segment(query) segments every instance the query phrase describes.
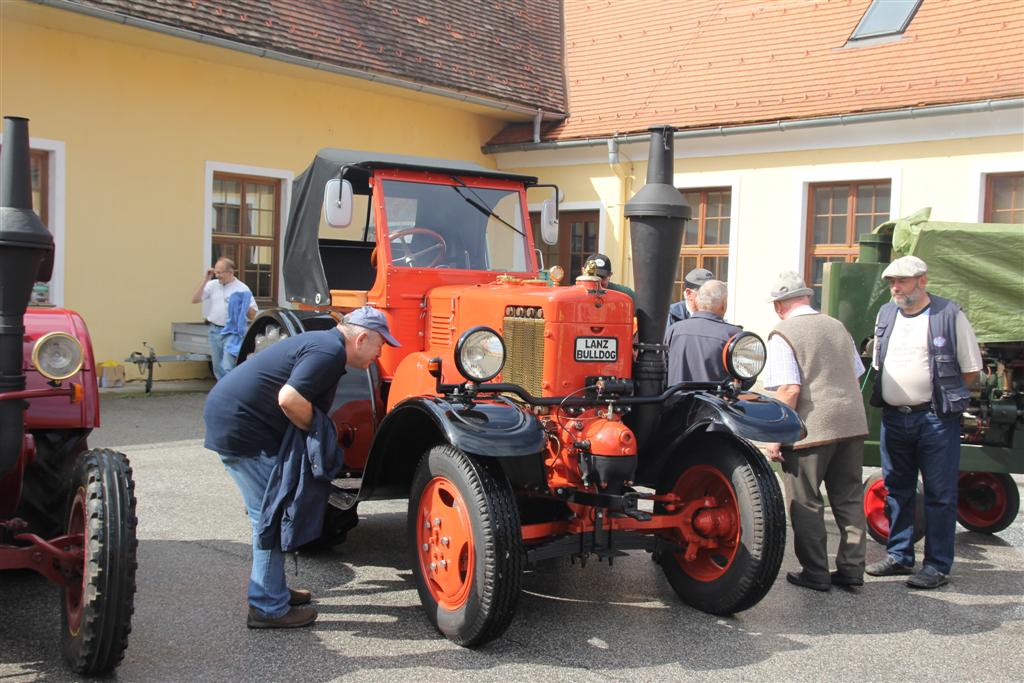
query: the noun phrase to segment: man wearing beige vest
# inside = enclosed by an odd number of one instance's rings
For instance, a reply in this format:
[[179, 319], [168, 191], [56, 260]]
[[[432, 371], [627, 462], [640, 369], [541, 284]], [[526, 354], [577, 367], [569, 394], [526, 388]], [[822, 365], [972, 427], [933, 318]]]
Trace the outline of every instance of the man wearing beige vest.
[[[781, 321], [770, 334], [764, 387], [775, 392], [778, 399], [795, 409], [806, 425], [807, 436], [795, 444], [768, 444], [768, 457], [782, 464], [789, 513], [794, 534], [794, 550], [803, 570], [787, 573], [787, 580], [794, 585], [827, 592], [833, 584], [846, 587], [863, 586], [866, 544], [861, 479], [864, 440], [868, 432], [858, 379], [865, 371], [850, 334], [840, 322], [810, 307], [813, 292], [795, 272], [782, 273], [769, 299]], [[823, 481], [840, 534], [840, 542], [836, 557], [836, 571], [830, 572], [821, 488]]]

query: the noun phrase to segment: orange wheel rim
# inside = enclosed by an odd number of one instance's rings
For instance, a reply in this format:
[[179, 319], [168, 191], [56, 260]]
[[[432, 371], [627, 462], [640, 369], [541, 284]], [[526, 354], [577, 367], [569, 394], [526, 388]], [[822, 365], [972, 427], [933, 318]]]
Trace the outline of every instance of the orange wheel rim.
[[429, 481], [420, 496], [417, 533], [417, 548], [421, 572], [427, 587], [436, 603], [445, 609], [454, 610], [465, 604], [472, 586], [475, 563], [473, 537], [468, 511], [463, 499], [455, 485], [445, 477], [436, 477]]
[[89, 558], [89, 551], [88, 544], [84, 540], [86, 536], [86, 505], [84, 488], [80, 487], [77, 491], [71, 506], [67, 528], [67, 534], [71, 535], [78, 534], [83, 540], [81, 574], [76, 581], [71, 577], [65, 585], [64, 597], [68, 628], [72, 636], [77, 636], [81, 626], [83, 610], [83, 597], [85, 593], [85, 571]]
[[[684, 471], [677, 480], [673, 492], [684, 502], [702, 498], [714, 498], [715, 506], [698, 509], [689, 521], [697, 534], [708, 541], [709, 547], [698, 547], [691, 560], [687, 558], [691, 552], [678, 552], [674, 556], [682, 570], [691, 577], [699, 581], [708, 582], [718, 579], [728, 571], [735, 559], [738, 550], [741, 531], [739, 522], [740, 516], [734, 488], [729, 480], [716, 468], [706, 465], [696, 465]], [[713, 515], [722, 523], [718, 525], [712, 536], [699, 532], [699, 517]]]
[[865, 491], [863, 502], [863, 508], [867, 525], [883, 538], [888, 538], [890, 531], [890, 526], [886, 506], [887, 490], [883, 479], [877, 479]]

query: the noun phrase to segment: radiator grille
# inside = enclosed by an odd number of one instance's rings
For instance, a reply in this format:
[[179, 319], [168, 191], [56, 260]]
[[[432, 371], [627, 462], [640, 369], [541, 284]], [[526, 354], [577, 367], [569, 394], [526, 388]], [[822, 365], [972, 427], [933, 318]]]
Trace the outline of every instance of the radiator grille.
[[503, 320], [504, 341], [506, 345], [507, 357], [502, 376], [504, 382], [518, 384], [527, 390], [532, 396], [542, 396], [541, 384], [544, 371], [544, 320], [519, 318], [506, 316]]

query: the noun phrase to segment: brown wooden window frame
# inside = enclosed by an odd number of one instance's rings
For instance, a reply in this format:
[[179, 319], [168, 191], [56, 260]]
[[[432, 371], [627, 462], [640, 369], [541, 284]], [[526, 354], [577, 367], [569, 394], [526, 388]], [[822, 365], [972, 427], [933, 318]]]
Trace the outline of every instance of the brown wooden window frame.
[[[983, 222], [990, 223], [1024, 223], [1024, 192], [1013, 192], [1010, 209], [995, 209], [993, 203], [996, 191], [995, 184], [1006, 179], [1024, 179], [1024, 172], [1003, 172], [999, 173], [989, 173], [985, 175], [985, 196]], [[995, 214], [1010, 213], [1009, 220], [1004, 220], [999, 216]], [[1020, 220], [1014, 220], [1015, 213], [1021, 215]]]
[[[562, 284], [572, 284], [580, 273], [584, 261], [590, 254], [600, 251], [600, 210], [596, 209], [562, 210], [559, 216], [559, 229], [558, 242], [554, 245], [548, 245], [541, 240], [539, 226], [539, 212], [530, 212], [531, 223], [533, 227], [534, 245], [545, 255], [543, 267], [549, 269], [556, 264], [562, 267], [566, 274]], [[584, 251], [574, 252], [572, 245], [572, 226], [579, 223], [592, 224], [596, 227], [596, 242], [589, 250], [585, 247]], [[613, 280], [621, 282], [625, 280], [621, 265], [612, 263]], [[549, 263], [552, 252], [556, 254], [557, 260]], [[575, 261], [579, 264], [574, 266]]]
[[[815, 302], [816, 306], [820, 297], [821, 283], [814, 282], [814, 258], [828, 258], [833, 261], [853, 262], [859, 255], [859, 247], [856, 223], [857, 215], [886, 216], [883, 220], [873, 219], [872, 228], [883, 222], [891, 219], [892, 203], [892, 180], [888, 178], [877, 178], [873, 179], [849, 180], [808, 183], [807, 195], [805, 239], [804, 278], [808, 286], [816, 290]], [[814, 244], [815, 218], [819, 215], [837, 216], [841, 214], [818, 214], [815, 200], [816, 190], [822, 188], [833, 188], [848, 186], [846, 198], [846, 236], [845, 242]], [[886, 185], [889, 191], [889, 207], [886, 213], [874, 210], [868, 213], [857, 213], [857, 195], [860, 188], [871, 185]], [[877, 195], [873, 202], [873, 209], [877, 208]]]
[[[716, 279], [724, 281], [728, 278], [727, 272], [728, 268], [730, 242], [733, 228], [732, 221], [732, 198], [733, 188], [729, 186], [711, 186], [696, 188], [677, 188], [684, 196], [697, 194], [698, 198], [696, 205], [686, 199], [691, 204], [692, 218], [684, 227], [684, 238], [680, 248], [677, 270], [677, 276], [673, 286], [673, 301], [683, 300], [683, 279], [688, 271], [694, 268], [706, 268], [714, 273]], [[727, 220], [729, 234], [725, 239], [713, 244], [707, 244], [709, 195], [724, 194], [727, 198], [717, 204], [727, 212], [714, 217], [715, 220]], [[685, 244], [687, 226], [696, 224], [697, 240], [694, 244]], [[725, 269], [718, 267], [723, 258], [725, 262]], [[686, 264], [687, 259], [694, 259], [691, 265]], [[709, 267], [708, 262], [712, 260], [714, 267]]]
[[[262, 308], [277, 305], [281, 276], [279, 263], [280, 257], [282, 179], [276, 177], [245, 174], [226, 171], [214, 171], [212, 177], [214, 188], [217, 180], [240, 181], [239, 206], [239, 235], [217, 231], [216, 202], [212, 201], [208, 209], [214, 211], [211, 227], [211, 250], [214, 262], [217, 257], [217, 245], [233, 245], [235, 249], [236, 277], [245, 282], [246, 269], [242, 250], [250, 246], [270, 248], [271, 252], [271, 297], [256, 297], [254, 289], [253, 294], [258, 306]], [[272, 185], [274, 189], [273, 230], [272, 237], [245, 235], [249, 220], [249, 212], [245, 210], [247, 183], [252, 184]]]

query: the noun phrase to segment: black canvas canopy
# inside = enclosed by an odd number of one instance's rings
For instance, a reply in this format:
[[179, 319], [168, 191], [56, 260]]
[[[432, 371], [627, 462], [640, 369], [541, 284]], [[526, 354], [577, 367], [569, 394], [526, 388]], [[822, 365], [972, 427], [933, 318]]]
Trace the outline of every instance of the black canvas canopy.
[[538, 183], [535, 177], [499, 171], [470, 162], [395, 154], [382, 154], [363, 151], [325, 148], [320, 150], [310, 165], [294, 180], [287, 227], [284, 237], [283, 275], [286, 300], [291, 302], [318, 305], [328, 305], [332, 299], [320, 255], [318, 240], [324, 190], [328, 180], [339, 177], [344, 168], [344, 179], [351, 181], [356, 194], [367, 192], [368, 180], [373, 170], [383, 168], [441, 172], [459, 176], [473, 176], [517, 181], [529, 186]]

